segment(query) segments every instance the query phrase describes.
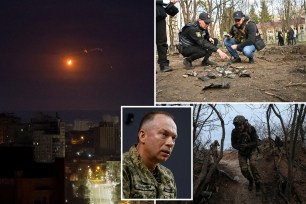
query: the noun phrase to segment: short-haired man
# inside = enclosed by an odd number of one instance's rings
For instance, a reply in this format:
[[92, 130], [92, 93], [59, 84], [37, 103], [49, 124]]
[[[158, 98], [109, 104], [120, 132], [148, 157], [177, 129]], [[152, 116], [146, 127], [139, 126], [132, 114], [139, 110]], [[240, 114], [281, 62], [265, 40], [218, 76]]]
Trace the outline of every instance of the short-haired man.
[[[248, 188], [251, 192], [253, 187], [253, 183], [255, 180], [256, 190], [256, 195], [261, 195], [260, 176], [256, 166], [257, 149], [258, 143], [258, 136], [254, 127], [250, 125], [247, 121], [244, 116], [239, 115], [234, 118], [233, 123], [235, 127], [232, 131], [231, 135], [231, 139], [232, 147], [238, 150], [238, 158], [241, 171], [244, 177], [248, 179], [249, 183]], [[249, 166], [251, 171], [249, 171]], [[248, 163], [249, 160], [249, 165]]]
[[213, 52], [218, 52], [219, 56], [223, 59], [229, 58], [223, 51], [217, 48], [218, 40], [215, 38], [211, 38], [211, 37], [208, 31], [208, 27], [211, 21], [210, 15], [204, 12], [200, 14], [198, 19], [194, 22], [190, 22], [183, 27], [180, 33], [179, 45], [181, 49], [180, 52], [185, 58], [183, 62], [186, 69], [192, 69], [193, 67], [192, 62], [197, 59], [204, 57], [201, 64], [203, 66], [207, 66], [211, 65], [212, 66], [217, 65], [217, 63], [210, 61], [209, 58]]
[[123, 197], [126, 198], [151, 199], [157, 198], [162, 199], [171, 199], [176, 198], [177, 191], [176, 188], [176, 184], [172, 172], [167, 168], [161, 165], [160, 163], [166, 161], [170, 156], [175, 144], [175, 140], [177, 139], [177, 127], [171, 114], [167, 112], [159, 111], [154, 112], [150, 112], [143, 117], [138, 130], [138, 144], [132, 146], [129, 151], [124, 153], [123, 158]]
[[253, 64], [254, 62], [254, 54], [256, 50], [255, 45], [254, 46], [255, 42], [256, 33], [258, 33], [258, 31], [257, 27], [255, 23], [249, 19], [249, 17], [244, 15], [241, 11], [238, 11], [234, 12], [233, 17], [235, 21], [235, 23], [231, 28], [229, 35], [228, 35], [226, 39], [225, 37], [224, 44], [229, 52], [234, 58], [231, 61], [231, 63], [236, 63], [241, 62], [241, 59], [237, 51], [243, 52], [243, 54], [249, 58], [249, 63]]

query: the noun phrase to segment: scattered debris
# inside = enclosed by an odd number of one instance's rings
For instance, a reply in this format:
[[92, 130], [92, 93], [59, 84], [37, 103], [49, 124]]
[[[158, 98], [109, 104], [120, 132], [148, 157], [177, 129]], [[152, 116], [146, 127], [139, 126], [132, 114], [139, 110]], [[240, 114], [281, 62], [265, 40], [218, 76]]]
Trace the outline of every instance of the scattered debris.
[[211, 72], [210, 71], [207, 75], [207, 77], [209, 77], [211, 79], [215, 79], [217, 77], [216, 74], [215, 74]]
[[240, 77], [251, 77], [249, 71], [245, 69], [246, 68], [241, 66], [239, 67], [235, 67], [227, 65], [223, 67], [217, 67], [216, 70], [217, 72], [221, 74], [222, 75], [218, 75], [221, 77], [235, 79], [237, 75]]
[[192, 70], [187, 70], [185, 74], [186, 75], [193, 76], [197, 76], [198, 75], [197, 72], [196, 72]]
[[204, 90], [214, 88], [230, 88], [230, 83], [226, 83], [216, 84], [212, 83], [206, 86], [203, 86], [205, 87], [201, 90]]
[[240, 76], [238, 77], [251, 77], [250, 74], [251, 73], [247, 70], [241, 70], [238, 75]]
[[231, 73], [233, 74], [228, 74], [223, 77], [228, 78], [235, 79], [236, 78], [236, 74]]
[[201, 76], [199, 76], [198, 79], [200, 79], [204, 81], [206, 81], [212, 79], [207, 76], [203, 75]]

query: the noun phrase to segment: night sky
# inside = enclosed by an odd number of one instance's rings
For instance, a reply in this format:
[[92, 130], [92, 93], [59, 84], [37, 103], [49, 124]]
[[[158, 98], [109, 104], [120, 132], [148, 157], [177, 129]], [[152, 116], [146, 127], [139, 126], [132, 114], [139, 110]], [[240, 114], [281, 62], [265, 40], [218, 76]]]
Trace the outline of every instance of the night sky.
[[[0, 2], [0, 111], [24, 111], [47, 110], [51, 111], [68, 110], [119, 110], [121, 105], [153, 105], [154, 101], [154, 4], [150, 1], [73, 0], [53, 0], [44, 1], [38, 0], [26, 1], [8, 0]], [[68, 58], [72, 59], [73, 64], [69, 66], [65, 63]]]

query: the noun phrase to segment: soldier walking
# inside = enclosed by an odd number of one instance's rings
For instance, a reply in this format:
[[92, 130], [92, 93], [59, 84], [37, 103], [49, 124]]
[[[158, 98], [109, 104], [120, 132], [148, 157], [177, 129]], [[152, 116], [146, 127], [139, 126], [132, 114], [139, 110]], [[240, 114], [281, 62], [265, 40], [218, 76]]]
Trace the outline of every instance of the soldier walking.
[[234, 118], [233, 123], [235, 127], [232, 131], [231, 135], [231, 139], [232, 147], [238, 150], [238, 158], [241, 171], [244, 177], [248, 179], [249, 183], [248, 189], [252, 192], [254, 180], [255, 181], [256, 191], [256, 195], [261, 195], [261, 181], [260, 183], [261, 178], [257, 169], [256, 164], [257, 151], [258, 141], [258, 136], [254, 127], [250, 125], [243, 115], [239, 115]]
[[218, 157], [219, 157], [218, 148], [218, 146], [220, 146], [219, 142], [217, 141], [219, 140], [215, 140], [210, 146], [210, 152], [211, 158], [213, 162], [216, 162]]

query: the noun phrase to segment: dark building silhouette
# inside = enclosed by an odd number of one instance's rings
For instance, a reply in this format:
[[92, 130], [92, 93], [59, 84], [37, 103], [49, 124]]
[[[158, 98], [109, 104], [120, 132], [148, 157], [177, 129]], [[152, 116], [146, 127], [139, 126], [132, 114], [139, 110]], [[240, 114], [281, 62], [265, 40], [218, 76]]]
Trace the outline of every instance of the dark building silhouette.
[[0, 145], [0, 161], [1, 165], [0, 172], [0, 203], [15, 204], [25, 204], [29, 203], [38, 204], [59, 204], [64, 203], [64, 158], [56, 158], [54, 163], [38, 163], [34, 162], [34, 149], [30, 146], [16, 146]]
[[96, 139], [95, 145], [96, 145], [97, 154], [102, 155], [110, 155], [108, 156], [120, 155], [120, 125], [119, 120], [117, 117], [105, 116], [100, 124], [96, 129], [95, 133], [97, 134]]
[[8, 144], [15, 143], [16, 138], [18, 135], [19, 130], [20, 132], [21, 121], [22, 120], [14, 115], [15, 114], [9, 113], [0, 113], [0, 144]]
[[54, 162], [56, 158], [65, 158], [65, 123], [61, 121], [61, 120], [56, 113], [56, 117], [52, 117], [41, 113], [37, 113], [35, 117], [31, 118], [31, 128], [33, 136], [33, 141], [35, 161], [40, 162], [50, 163]]

